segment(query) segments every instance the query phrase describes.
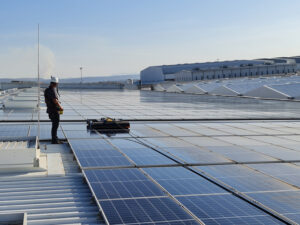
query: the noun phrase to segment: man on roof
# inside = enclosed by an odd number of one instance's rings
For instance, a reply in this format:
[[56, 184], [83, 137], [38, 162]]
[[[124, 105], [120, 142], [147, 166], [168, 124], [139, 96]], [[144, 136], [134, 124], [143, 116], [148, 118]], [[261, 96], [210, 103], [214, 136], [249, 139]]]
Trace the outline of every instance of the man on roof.
[[44, 94], [45, 100], [47, 107], [47, 112], [52, 123], [52, 128], [51, 132], [52, 140], [52, 144], [57, 144], [61, 143], [58, 138], [57, 135], [57, 130], [59, 126], [60, 116], [61, 113], [62, 115], [63, 109], [59, 101], [59, 95], [57, 89], [59, 81], [60, 80], [56, 77], [51, 77], [51, 82], [49, 86], [45, 91]]

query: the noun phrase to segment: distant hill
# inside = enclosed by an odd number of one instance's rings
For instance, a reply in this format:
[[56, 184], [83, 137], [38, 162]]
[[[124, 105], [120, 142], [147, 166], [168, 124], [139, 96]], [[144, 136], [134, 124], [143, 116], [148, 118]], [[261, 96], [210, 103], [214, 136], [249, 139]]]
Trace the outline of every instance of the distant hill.
[[[103, 76], [87, 77], [83, 77], [83, 81], [84, 83], [99, 82], [112, 81], [116, 81], [114, 82], [121, 81], [119, 82], [125, 81], [129, 79], [137, 80], [141, 78], [140, 77], [139, 75], [116, 75], [112, 76]], [[36, 81], [36, 78], [22, 78], [14, 79], [4, 78], [0, 78], [0, 82], [22, 81]], [[82, 80], [79, 78], [63, 78], [59, 80], [62, 83], [78, 83]], [[49, 79], [41, 79], [41, 82], [48, 82], [51, 80]]]

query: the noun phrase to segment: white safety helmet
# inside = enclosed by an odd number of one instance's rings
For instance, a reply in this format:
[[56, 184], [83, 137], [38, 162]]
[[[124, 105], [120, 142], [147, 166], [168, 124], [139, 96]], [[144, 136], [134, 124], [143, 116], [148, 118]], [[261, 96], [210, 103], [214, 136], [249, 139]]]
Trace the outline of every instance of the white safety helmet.
[[51, 75], [51, 82], [54, 83], [59, 83], [59, 81], [58, 77], [52, 77]]

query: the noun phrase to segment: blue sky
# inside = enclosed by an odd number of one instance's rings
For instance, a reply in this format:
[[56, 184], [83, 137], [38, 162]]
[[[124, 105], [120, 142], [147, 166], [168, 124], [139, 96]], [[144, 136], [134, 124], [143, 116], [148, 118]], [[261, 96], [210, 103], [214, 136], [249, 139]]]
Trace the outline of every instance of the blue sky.
[[299, 12], [300, 0], [208, 0], [62, 0], [0, 0], [0, 77], [13, 77], [36, 76], [36, 27], [40, 23], [41, 53], [41, 75], [46, 78], [53, 74], [63, 77], [79, 77], [79, 66], [84, 66], [84, 75], [89, 76], [102, 76], [118, 74], [138, 74], [143, 68], [153, 65], [198, 62], [221, 60], [300, 55], [300, 16]]

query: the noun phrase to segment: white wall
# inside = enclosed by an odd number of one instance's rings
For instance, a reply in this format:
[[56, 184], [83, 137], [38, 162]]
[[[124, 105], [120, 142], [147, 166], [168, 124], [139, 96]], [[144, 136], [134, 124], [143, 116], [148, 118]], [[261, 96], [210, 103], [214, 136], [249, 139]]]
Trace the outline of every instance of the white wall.
[[140, 72], [141, 83], [143, 84], [147, 84], [156, 83], [164, 81], [164, 75], [161, 67], [148, 67]]

